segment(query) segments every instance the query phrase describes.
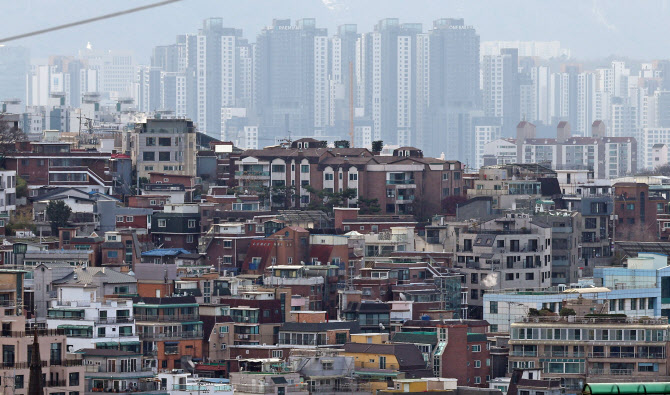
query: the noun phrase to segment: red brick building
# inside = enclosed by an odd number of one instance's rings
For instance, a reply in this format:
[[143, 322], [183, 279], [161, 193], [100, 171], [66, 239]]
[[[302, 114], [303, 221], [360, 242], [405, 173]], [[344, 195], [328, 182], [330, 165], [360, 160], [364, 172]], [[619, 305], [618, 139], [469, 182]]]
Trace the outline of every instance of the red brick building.
[[314, 197], [304, 187], [308, 185], [317, 190], [341, 191], [345, 189], [355, 190], [355, 198], [349, 201], [349, 205], [355, 205], [359, 197], [377, 200], [381, 208], [380, 214], [416, 214], [420, 216], [430, 215], [441, 212], [441, 200], [448, 196], [465, 194], [461, 163], [457, 161], [446, 161], [434, 158], [424, 158], [422, 151], [411, 147], [403, 147], [394, 151], [393, 156], [377, 156], [362, 148], [333, 148], [315, 147], [311, 138], [294, 141], [290, 147], [278, 147], [245, 151], [236, 163], [238, 169], [236, 178], [241, 188], [254, 189], [261, 187], [296, 187], [295, 196], [281, 197], [271, 203], [276, 207], [306, 207]]
[[654, 241], [658, 239], [659, 235], [657, 220], [657, 213], [664, 213], [666, 201], [662, 196], [650, 196], [649, 185], [642, 183], [617, 183], [613, 185], [614, 191], [614, 213], [617, 218], [615, 226], [615, 236], [617, 241]]
[[18, 176], [26, 180], [30, 190], [31, 196], [36, 196], [40, 187], [49, 186], [56, 187], [76, 187], [83, 190], [90, 191], [95, 190], [106, 193], [110, 192], [112, 185], [112, 177], [109, 173], [111, 154], [72, 149], [71, 143], [25, 142], [16, 143], [16, 151], [8, 153], [5, 160], [5, 169], [10, 170], [15, 170]]

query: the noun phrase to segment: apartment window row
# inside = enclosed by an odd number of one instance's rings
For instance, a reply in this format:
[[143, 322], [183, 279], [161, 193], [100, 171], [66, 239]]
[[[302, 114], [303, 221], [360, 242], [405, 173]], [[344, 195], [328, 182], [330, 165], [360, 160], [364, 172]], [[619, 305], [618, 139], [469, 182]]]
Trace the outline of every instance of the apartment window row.
[[667, 330], [645, 329], [593, 329], [571, 328], [551, 328], [547, 329], [535, 328], [512, 328], [511, 340], [561, 340], [584, 341], [650, 341], [655, 342], [666, 341], [667, 337]]

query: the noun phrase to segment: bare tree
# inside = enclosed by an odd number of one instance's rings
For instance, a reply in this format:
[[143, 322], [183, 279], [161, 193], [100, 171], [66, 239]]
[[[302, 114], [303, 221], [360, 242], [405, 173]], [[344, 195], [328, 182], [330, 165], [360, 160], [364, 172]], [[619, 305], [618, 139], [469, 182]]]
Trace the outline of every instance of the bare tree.
[[26, 134], [18, 126], [18, 120], [16, 121], [10, 119], [8, 114], [4, 114], [0, 113], [0, 155], [4, 156], [5, 153], [15, 150], [14, 144], [17, 142], [26, 140]]

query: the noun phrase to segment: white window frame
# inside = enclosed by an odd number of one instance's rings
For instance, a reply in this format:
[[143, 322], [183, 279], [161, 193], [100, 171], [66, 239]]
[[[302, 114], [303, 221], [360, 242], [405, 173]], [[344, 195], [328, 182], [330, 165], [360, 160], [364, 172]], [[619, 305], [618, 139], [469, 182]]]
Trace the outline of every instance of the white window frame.
[[157, 224], [157, 226], [161, 228], [165, 228], [166, 226], [166, 219], [158, 219]]

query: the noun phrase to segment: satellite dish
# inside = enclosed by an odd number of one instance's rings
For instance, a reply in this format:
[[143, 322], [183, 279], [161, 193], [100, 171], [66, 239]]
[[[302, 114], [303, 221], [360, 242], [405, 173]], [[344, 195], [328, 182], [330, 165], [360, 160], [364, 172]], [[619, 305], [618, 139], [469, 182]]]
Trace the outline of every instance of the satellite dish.
[[379, 323], [379, 326], [380, 330], [383, 330], [381, 331], [385, 330], [385, 325], [384, 327], [383, 323]]

